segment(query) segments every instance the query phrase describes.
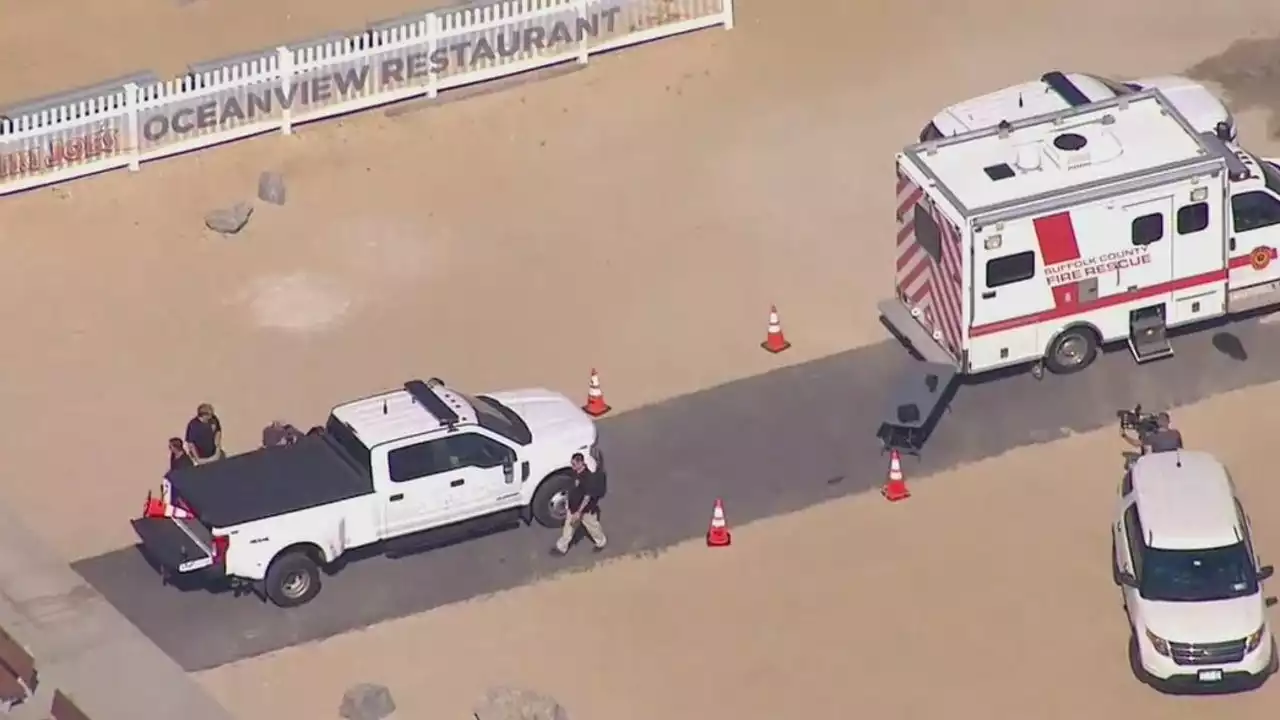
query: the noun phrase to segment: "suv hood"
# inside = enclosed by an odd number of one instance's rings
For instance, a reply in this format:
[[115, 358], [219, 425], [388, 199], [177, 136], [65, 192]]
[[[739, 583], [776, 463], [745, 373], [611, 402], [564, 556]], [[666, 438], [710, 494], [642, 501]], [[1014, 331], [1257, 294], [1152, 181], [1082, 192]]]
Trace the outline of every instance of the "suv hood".
[[1200, 83], [1182, 76], [1160, 76], [1136, 80], [1132, 82], [1143, 87], [1158, 89], [1199, 132], [1213, 132], [1218, 122], [1226, 121], [1231, 125], [1233, 137], [1235, 130], [1234, 121], [1229, 111], [1221, 100]]
[[1146, 628], [1156, 635], [1171, 642], [1190, 643], [1224, 642], [1246, 638], [1260, 627], [1265, 620], [1262, 595], [1254, 595], [1249, 597], [1209, 602], [1165, 602], [1141, 601], [1141, 616]]
[[566, 396], [547, 389], [535, 388], [486, 394], [507, 406], [522, 418], [529, 428], [535, 442], [564, 442], [576, 449], [588, 447], [596, 442], [596, 429], [593, 420]]

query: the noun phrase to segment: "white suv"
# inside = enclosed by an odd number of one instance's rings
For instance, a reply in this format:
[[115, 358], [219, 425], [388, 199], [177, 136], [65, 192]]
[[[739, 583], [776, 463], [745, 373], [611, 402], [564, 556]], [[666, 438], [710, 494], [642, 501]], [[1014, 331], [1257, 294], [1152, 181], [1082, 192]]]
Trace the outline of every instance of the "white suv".
[[1188, 78], [1177, 76], [1167, 76], [1121, 81], [1089, 74], [1052, 71], [1045, 74], [1038, 80], [1009, 87], [955, 104], [938, 113], [920, 133], [920, 142], [956, 135], [981, 128], [994, 127], [1003, 120], [1014, 121], [1154, 88], [1159, 90], [1177, 109], [1198, 132], [1222, 133], [1232, 140], [1236, 138], [1236, 123], [1228, 109], [1208, 88]]
[[1248, 519], [1236, 497], [1232, 481], [1223, 465], [1207, 453], [1182, 451], [1146, 455], [1137, 461], [1123, 480], [1118, 520], [1113, 527], [1113, 572], [1116, 583], [1121, 586], [1131, 627], [1130, 660], [1134, 671], [1142, 681], [1162, 690], [1230, 690], [1257, 687], [1276, 669], [1276, 649], [1265, 615], [1265, 603], [1260, 583], [1274, 573], [1271, 566], [1258, 566], [1251, 539]]

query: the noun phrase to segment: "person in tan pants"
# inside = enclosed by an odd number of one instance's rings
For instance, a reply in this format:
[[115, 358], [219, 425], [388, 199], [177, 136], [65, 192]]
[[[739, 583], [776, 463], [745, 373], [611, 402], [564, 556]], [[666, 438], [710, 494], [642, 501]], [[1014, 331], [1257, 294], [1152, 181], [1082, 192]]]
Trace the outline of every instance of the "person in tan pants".
[[593, 543], [595, 552], [600, 552], [606, 547], [607, 539], [599, 519], [599, 502], [604, 493], [603, 488], [603, 480], [598, 473], [589, 469], [582, 454], [576, 452], [571, 459], [571, 467], [574, 478], [574, 485], [568, 493], [568, 510], [560, 537], [553, 548], [554, 554], [562, 556], [566, 554], [579, 526], [581, 526]]

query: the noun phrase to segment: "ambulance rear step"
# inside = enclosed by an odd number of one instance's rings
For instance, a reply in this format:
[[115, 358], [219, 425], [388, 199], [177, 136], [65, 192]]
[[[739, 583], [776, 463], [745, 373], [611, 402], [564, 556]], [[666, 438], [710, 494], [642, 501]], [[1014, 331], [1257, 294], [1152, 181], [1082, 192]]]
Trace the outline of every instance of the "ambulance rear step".
[[1136, 362], [1142, 363], [1164, 358], [1171, 357], [1174, 353], [1167, 335], [1165, 316], [1165, 306], [1162, 304], [1138, 309], [1130, 312], [1130, 328], [1128, 340], [1129, 347]]

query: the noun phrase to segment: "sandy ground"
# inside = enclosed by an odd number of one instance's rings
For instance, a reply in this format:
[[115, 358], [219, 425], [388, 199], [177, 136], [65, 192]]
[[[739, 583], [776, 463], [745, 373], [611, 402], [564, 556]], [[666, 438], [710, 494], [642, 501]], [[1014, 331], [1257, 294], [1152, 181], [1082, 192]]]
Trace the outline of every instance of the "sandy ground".
[[[252, 446], [263, 423], [280, 414], [304, 425], [338, 401], [430, 373], [474, 389], [539, 383], [581, 395], [589, 367], [600, 368], [610, 402], [620, 409], [884, 338], [872, 306], [890, 287], [890, 157], [939, 105], [1056, 65], [1138, 74], [1180, 69], [1219, 52], [1248, 28], [1280, 27], [1280, 10], [1225, 9], [1207, 18], [1168, 9], [1143, 27], [1157, 42], [1135, 54], [1124, 36], [1141, 9], [1092, 8], [1109, 22], [1089, 25], [1071, 52], [1046, 41], [1073, 10], [1030, 17], [1022, 5], [993, 3], [972, 9], [972, 22], [1026, 27], [989, 59], [920, 0], [797, 12], [774, 6], [743, 6], [735, 32], [710, 32], [601, 58], [588, 70], [502, 93], [391, 116], [374, 113], [308, 129], [293, 139], [272, 136], [0, 202], [6, 257], [0, 268], [0, 315], [12, 344], [0, 391], [7, 412], [0, 447], [14, 471], [7, 499], [33, 516], [71, 513], [78, 521], [43, 529], [68, 557], [78, 557], [130, 542], [127, 518], [164, 464], [162, 445], [202, 399], [217, 405], [233, 449]], [[262, 168], [282, 170], [289, 180], [290, 205], [262, 210], [236, 240], [211, 237], [200, 226], [204, 211], [248, 196]], [[777, 359], [757, 351], [770, 302], [778, 303], [795, 349]], [[910, 24], [924, 55], [904, 55], [888, 29]], [[222, 4], [194, 12], [228, 13]], [[1244, 131], [1266, 119], [1255, 112]]]
[[[69, 559], [130, 543], [127, 523], [164, 464], [162, 443], [203, 399], [216, 403], [233, 447], [247, 448], [274, 415], [306, 423], [337, 401], [426, 374], [476, 389], [539, 383], [580, 395], [589, 366], [601, 368], [610, 402], [621, 409], [884, 338], [871, 308], [890, 285], [890, 157], [939, 105], [1058, 67], [1136, 75], [1180, 70], [1223, 51], [1236, 38], [1277, 34], [1280, 8], [1259, 1], [1205, 9], [1143, 0], [1125, 5], [1089, 0], [1053, 8], [990, 0], [945, 12], [924, 1], [743, 4], [733, 33], [711, 32], [598, 59], [590, 69], [520, 89], [394, 116], [375, 113], [309, 129], [292, 139], [271, 137], [0, 201], [5, 250], [0, 269], [0, 317], [9, 350], [0, 380], [4, 499], [24, 512]], [[246, 719], [263, 717], [320, 679], [389, 682], [407, 708], [457, 716], [482, 686], [512, 680], [560, 694], [583, 718], [618, 718], [722, 711], [753, 719], [788, 711], [816, 717], [846, 712], [851, 698], [831, 686], [856, 687], [858, 707], [922, 717], [965, 706], [1008, 717], [1031, 708], [1053, 717], [1105, 709], [1181, 718], [1206, 706], [1153, 699], [1124, 676], [1123, 620], [1106, 576], [1106, 525], [1116, 461], [1107, 434], [1021, 452], [941, 479], [904, 507], [857, 499], [740, 531], [737, 550], [717, 555], [686, 548], [655, 561], [635, 561], [213, 672], [205, 679]], [[207, 0], [186, 6], [129, 0], [99, 9], [32, 4], [6, 9], [0, 98], [19, 99], [149, 66], [166, 75], [190, 61], [252, 49], [412, 9], [392, 0], [360, 4]], [[1265, 419], [1260, 405], [1224, 397], [1183, 420], [1239, 467], [1268, 549], [1265, 465], [1220, 422]], [[219, 240], [201, 231], [202, 213], [250, 194], [258, 171], [281, 169], [290, 182], [288, 207], [262, 210], [240, 238]], [[776, 359], [756, 350], [769, 302], [779, 303], [794, 350]], [[1264, 151], [1265, 111], [1246, 114], [1243, 136]], [[273, 717], [328, 717], [337, 698], [317, 695], [301, 713]], [[1257, 717], [1269, 693], [1219, 702]], [[568, 648], [572, 619], [586, 619], [582, 648]], [[1079, 511], [1035, 516], [1044, 501]], [[1033, 683], [1029, 654], [1049, 672]]]
[[[408, 717], [462, 718], [487, 685], [511, 683], [552, 693], [578, 718], [613, 720], [686, 717], [781, 718], [889, 717], [926, 720], [954, 713], [996, 719], [1110, 717], [1171, 720], [1219, 713], [1244, 720], [1271, 717], [1280, 692], [1278, 681], [1251, 695], [1216, 698], [1166, 698], [1133, 681], [1126, 660], [1127, 625], [1118, 592], [1109, 579], [1109, 528], [1117, 497], [1121, 444], [1110, 429], [1016, 452], [915, 484], [913, 498], [894, 506], [872, 494], [737, 528], [731, 549], [715, 551], [693, 542], [653, 559], [622, 560], [585, 572], [203, 673], [202, 681], [244, 720], [330, 716], [344, 688], [361, 680], [387, 684]], [[1280, 560], [1280, 494], [1271, 460], [1255, 450], [1271, 441], [1271, 427], [1220, 422], [1246, 409], [1280, 399], [1280, 384], [1209, 401], [1176, 414], [1194, 445], [1211, 448], [1230, 466], [1255, 528], [1255, 542], [1264, 562]]]

